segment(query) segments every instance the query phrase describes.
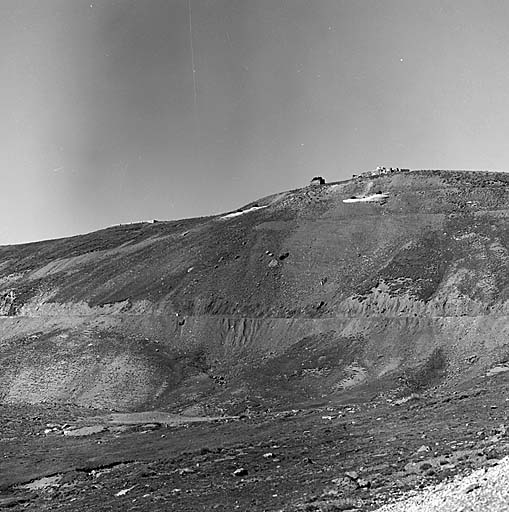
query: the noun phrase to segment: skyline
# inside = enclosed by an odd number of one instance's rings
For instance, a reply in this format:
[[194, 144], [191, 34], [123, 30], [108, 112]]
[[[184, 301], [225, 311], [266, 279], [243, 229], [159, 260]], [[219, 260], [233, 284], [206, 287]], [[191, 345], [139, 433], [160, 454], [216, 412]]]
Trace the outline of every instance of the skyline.
[[256, 0], [44, 0], [5, 0], [0, 5], [0, 40], [4, 49], [0, 71], [4, 90], [0, 97], [4, 120], [0, 134], [3, 140], [0, 245], [75, 235], [116, 224], [152, 219], [167, 220], [224, 213], [276, 192], [306, 186], [315, 174], [334, 182], [379, 165], [417, 169], [452, 169], [509, 170], [509, 148], [505, 143], [509, 120], [505, 113], [509, 106], [509, 36], [505, 29], [509, 6], [502, 1], [420, 1]]

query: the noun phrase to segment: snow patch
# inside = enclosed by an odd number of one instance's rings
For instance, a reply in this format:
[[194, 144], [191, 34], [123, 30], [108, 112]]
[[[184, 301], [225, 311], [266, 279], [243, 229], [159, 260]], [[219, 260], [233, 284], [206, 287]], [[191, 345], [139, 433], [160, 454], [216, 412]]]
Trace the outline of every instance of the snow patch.
[[261, 209], [268, 207], [266, 206], [268, 205], [264, 206], [254, 206], [245, 210], [243, 210], [237, 211], [223, 216], [218, 220], [226, 220], [232, 218]]
[[500, 373], [504, 373], [508, 371], [509, 371], [509, 366], [506, 364], [502, 364], [496, 366], [492, 368], [487, 371], [486, 376], [489, 377]]
[[127, 493], [136, 487], [136, 485], [131, 486], [133, 487], [126, 488], [121, 490], [116, 493], [115, 492], [115, 497], [118, 497], [126, 495]]
[[59, 482], [63, 477], [63, 475], [59, 474], [54, 476], [43, 477], [26, 484], [16, 487], [19, 489], [26, 489], [32, 491], [43, 490], [59, 486]]
[[388, 194], [380, 193], [375, 193], [377, 194], [372, 194], [367, 196], [357, 197], [353, 197], [346, 199], [343, 200], [344, 203], [348, 203], [369, 202], [380, 202], [388, 198], [389, 196]]

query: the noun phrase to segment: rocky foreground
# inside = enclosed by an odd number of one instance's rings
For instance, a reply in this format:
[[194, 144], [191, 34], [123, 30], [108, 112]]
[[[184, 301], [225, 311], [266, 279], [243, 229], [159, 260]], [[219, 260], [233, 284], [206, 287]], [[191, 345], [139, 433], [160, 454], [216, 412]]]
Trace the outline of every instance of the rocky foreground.
[[442, 512], [466, 510], [476, 512], [504, 511], [509, 510], [509, 458], [505, 457], [491, 467], [483, 468], [473, 472], [467, 476], [456, 478], [451, 482], [443, 483], [427, 488], [420, 492], [412, 492], [410, 497], [393, 504], [381, 507], [377, 512]]
[[[197, 511], [219, 510], [282, 511], [371, 511], [413, 493], [414, 510], [463, 510], [457, 504], [466, 504], [482, 493], [485, 477], [491, 480], [492, 470], [502, 474], [508, 464], [498, 461], [509, 454], [509, 420], [507, 412], [509, 373], [502, 372], [475, 380], [468, 386], [452, 390], [434, 389], [406, 400], [375, 396], [364, 402], [309, 404], [304, 408], [251, 414], [239, 417], [186, 422], [163, 413], [137, 416], [123, 415], [67, 407], [3, 406], [1, 416], [0, 507], [23, 510]], [[434, 506], [431, 491], [419, 492], [437, 484], [438, 491], [450, 508], [424, 508], [424, 502]], [[439, 485], [479, 469], [480, 473], [446, 488]], [[404, 504], [381, 510], [402, 510]]]

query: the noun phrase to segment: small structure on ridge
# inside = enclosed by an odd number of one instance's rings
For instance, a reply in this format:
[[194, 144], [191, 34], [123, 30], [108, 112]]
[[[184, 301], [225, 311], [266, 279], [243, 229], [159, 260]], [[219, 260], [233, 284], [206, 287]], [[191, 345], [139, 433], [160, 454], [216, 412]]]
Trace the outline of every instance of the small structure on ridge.
[[324, 178], [320, 176], [314, 176], [310, 183], [311, 186], [316, 186], [323, 185], [326, 183]]

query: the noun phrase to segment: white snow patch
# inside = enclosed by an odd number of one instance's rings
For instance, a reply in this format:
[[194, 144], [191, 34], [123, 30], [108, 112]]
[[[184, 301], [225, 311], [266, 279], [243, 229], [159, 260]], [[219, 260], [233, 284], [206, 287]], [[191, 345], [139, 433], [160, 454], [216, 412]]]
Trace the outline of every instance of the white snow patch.
[[261, 209], [265, 208], [268, 206], [266, 205], [264, 206], [254, 206], [245, 210], [243, 210], [228, 214], [221, 217], [220, 216], [220, 220], [224, 219], [228, 219], [232, 218]]
[[509, 366], [506, 364], [501, 364], [503, 365], [498, 365], [492, 368], [487, 371], [486, 376], [489, 377], [497, 374], [502, 373], [509, 371]]
[[52, 476], [43, 477], [26, 484], [18, 486], [17, 488], [31, 490], [31, 491], [42, 490], [49, 488], [56, 487], [59, 485], [59, 481], [64, 477], [60, 474]]
[[118, 497], [126, 495], [127, 493], [136, 487], [136, 485], [133, 486], [129, 488], [123, 489], [115, 494], [115, 497]]
[[379, 202], [384, 200], [388, 198], [389, 196], [388, 194], [380, 193], [376, 193], [378, 194], [373, 194], [366, 196], [358, 197], [354, 197], [346, 199], [343, 200], [344, 203], [348, 203], [369, 202]]

